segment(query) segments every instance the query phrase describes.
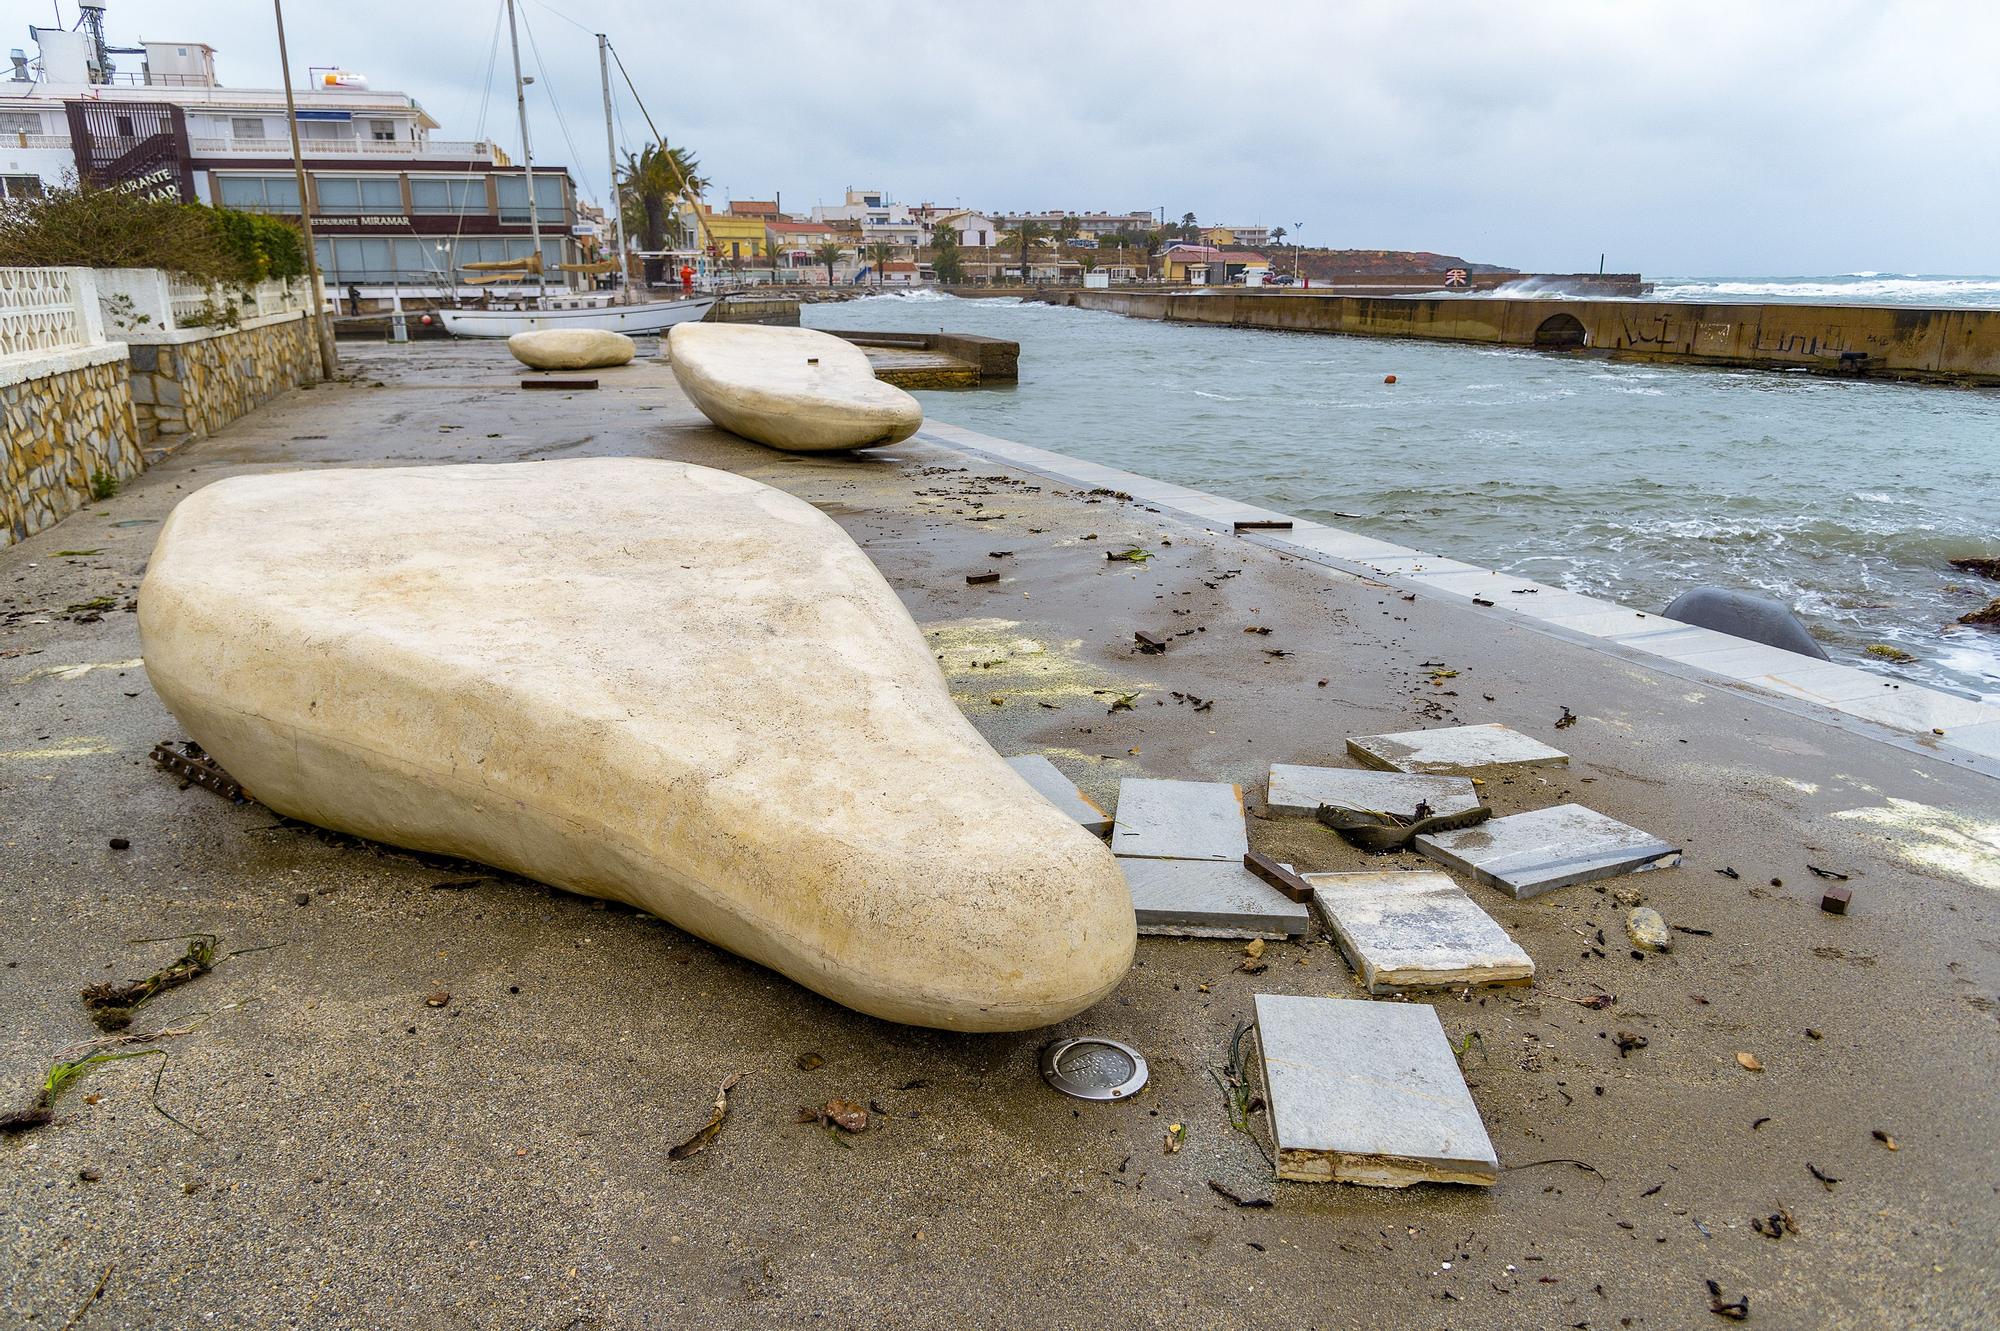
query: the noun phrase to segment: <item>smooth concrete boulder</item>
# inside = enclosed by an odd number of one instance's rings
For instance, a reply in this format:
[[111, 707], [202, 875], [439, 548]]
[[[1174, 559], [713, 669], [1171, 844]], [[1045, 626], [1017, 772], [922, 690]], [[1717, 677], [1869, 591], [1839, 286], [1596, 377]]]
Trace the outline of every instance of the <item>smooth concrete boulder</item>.
[[864, 351], [842, 339], [817, 330], [792, 327], [690, 322], [669, 329], [666, 354], [676, 379], [695, 405], [718, 426], [751, 440], [789, 451], [811, 452], [842, 451], [894, 443], [911, 436], [922, 424], [922, 408], [909, 393], [877, 379]]
[[510, 352], [524, 365], [536, 370], [578, 370], [621, 366], [633, 360], [636, 349], [632, 339], [620, 333], [599, 329], [578, 328], [574, 329], [545, 329], [514, 334], [506, 341]]
[[1130, 966], [1135, 946], [1134, 908], [1105, 845], [1040, 796], [989, 747], [955, 706], [920, 633], [876, 568], [836, 524], [800, 499], [726, 472], [658, 460], [591, 459], [524, 464], [323, 471], [228, 478], [183, 499], [164, 526], [139, 598], [147, 674], [182, 726], [260, 801], [287, 816], [405, 847], [466, 857], [651, 912], [859, 1011], [896, 1021], [963, 1031], [1025, 1030], [1061, 1021], [1107, 995]]

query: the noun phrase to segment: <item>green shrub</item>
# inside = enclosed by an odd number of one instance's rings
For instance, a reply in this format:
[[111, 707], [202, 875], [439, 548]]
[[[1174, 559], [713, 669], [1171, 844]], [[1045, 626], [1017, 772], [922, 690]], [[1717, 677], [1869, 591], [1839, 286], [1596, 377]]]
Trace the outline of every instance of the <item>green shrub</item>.
[[112, 268], [159, 268], [206, 281], [247, 283], [269, 278], [293, 278], [307, 271], [302, 236], [295, 226], [279, 218], [143, 196], [132, 191], [67, 183], [36, 197], [12, 198], [0, 204], [0, 265]]

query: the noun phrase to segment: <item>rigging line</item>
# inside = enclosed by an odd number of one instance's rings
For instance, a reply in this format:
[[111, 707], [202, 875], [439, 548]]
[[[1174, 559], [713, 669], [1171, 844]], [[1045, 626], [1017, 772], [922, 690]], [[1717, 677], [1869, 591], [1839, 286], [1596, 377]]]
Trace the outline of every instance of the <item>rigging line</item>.
[[533, 0], [537, 5], [556, 17], [580, 30], [595, 36], [594, 30], [540, 0]]
[[[590, 183], [582, 164], [582, 158], [576, 149], [551, 80], [547, 74], [531, 25], [523, 15], [522, 25], [527, 34], [532, 54], [563, 138], [569, 151], [572, 167], [579, 181], [588, 189]], [[531, 207], [539, 207], [538, 201], [530, 200]]]
[[[630, 77], [615, 46], [607, 42], [607, 47], [635, 103], [643, 116], [654, 139], [664, 151], [667, 146], [665, 138], [659, 131]], [[690, 206], [699, 231], [707, 233], [712, 244], [713, 234], [698, 207], [694, 207], [688, 174], [680, 168], [675, 158], [667, 154], [664, 159], [680, 180], [679, 196], [689, 198]]]
[[[494, 27], [490, 38], [486, 75], [482, 92], [479, 116], [475, 126], [475, 143], [485, 142], [501, 26], [505, 13], [504, 0], [495, 5]], [[455, 293], [458, 284], [456, 274], [463, 243], [463, 228], [467, 214], [463, 193], [456, 199], [447, 197], [447, 205], [452, 207], [455, 219], [450, 257], [451, 285]], [[473, 157], [468, 155], [465, 171], [458, 182], [462, 186], [469, 186], [478, 175]]]

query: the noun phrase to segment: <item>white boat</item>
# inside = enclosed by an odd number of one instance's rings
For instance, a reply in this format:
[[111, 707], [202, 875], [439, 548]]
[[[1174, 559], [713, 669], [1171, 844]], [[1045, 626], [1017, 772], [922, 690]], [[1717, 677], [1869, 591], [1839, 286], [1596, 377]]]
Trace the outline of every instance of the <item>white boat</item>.
[[502, 339], [524, 332], [551, 329], [599, 329], [633, 336], [659, 333], [678, 323], [701, 320], [717, 302], [718, 296], [704, 295], [687, 298], [622, 305], [600, 303], [572, 304], [557, 298], [549, 306], [512, 309], [443, 308], [434, 313], [452, 336]]

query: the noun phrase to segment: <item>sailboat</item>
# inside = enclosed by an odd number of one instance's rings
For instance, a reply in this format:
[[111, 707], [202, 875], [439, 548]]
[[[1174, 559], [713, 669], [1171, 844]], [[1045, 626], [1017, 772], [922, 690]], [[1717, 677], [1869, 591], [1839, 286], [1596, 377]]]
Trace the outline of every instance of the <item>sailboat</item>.
[[628, 335], [657, 334], [676, 324], [704, 318], [718, 301], [713, 294], [666, 300], [632, 302], [628, 278], [624, 271], [625, 240], [622, 211], [616, 198], [617, 164], [605, 34], [597, 34], [604, 107], [618, 261], [558, 265], [559, 270], [593, 275], [616, 271], [619, 285], [614, 292], [550, 295], [543, 264], [540, 224], [513, 0], [506, 4], [534, 252], [524, 259], [477, 262], [462, 265], [477, 275], [465, 279], [469, 285], [483, 285], [533, 276], [538, 279], [539, 296], [519, 300], [517, 308], [447, 308], [437, 311], [438, 320], [453, 337], [506, 338], [518, 333], [548, 329], [599, 329]]

